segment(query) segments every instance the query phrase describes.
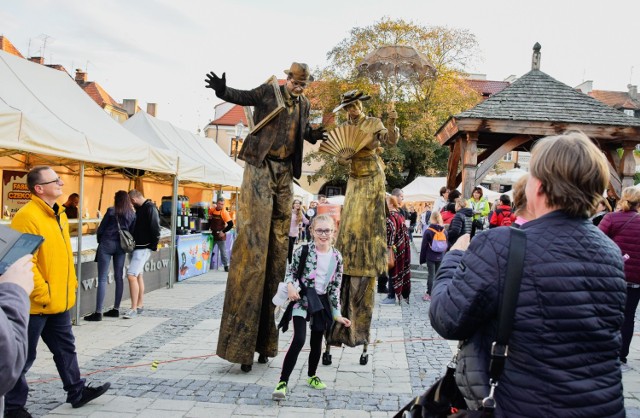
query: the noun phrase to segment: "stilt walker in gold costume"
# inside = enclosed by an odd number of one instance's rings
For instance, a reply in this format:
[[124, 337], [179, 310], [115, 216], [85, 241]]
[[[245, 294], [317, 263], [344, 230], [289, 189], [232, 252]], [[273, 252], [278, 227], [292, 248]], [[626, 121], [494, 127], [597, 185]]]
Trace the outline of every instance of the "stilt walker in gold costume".
[[[324, 128], [312, 129], [308, 122], [310, 107], [309, 101], [302, 93], [311, 80], [308, 65], [294, 62], [286, 73], [288, 82], [279, 88], [286, 106], [256, 132], [250, 133], [246, 138], [238, 156], [246, 162], [239, 201], [238, 220], [239, 233], [233, 247], [216, 352], [218, 356], [230, 362], [241, 364], [241, 369], [246, 372], [251, 371], [255, 351], [259, 354], [258, 363], [265, 363], [278, 352], [278, 337], [273, 318], [274, 307], [271, 300], [285, 274], [293, 190], [293, 177], [300, 178], [304, 140], [314, 143], [325, 136]], [[253, 106], [255, 124], [273, 114], [273, 109], [278, 108], [274, 88], [269, 82], [249, 91], [237, 90], [226, 86], [225, 73], [220, 77], [212, 72], [206, 75], [206, 87], [213, 89], [218, 97], [228, 102], [244, 106]]]
[[352, 324], [349, 328], [336, 324], [328, 336], [326, 350], [323, 356], [323, 364], [331, 364], [330, 345], [344, 344], [351, 347], [364, 345], [360, 363], [365, 365], [369, 359], [366, 353], [370, 335], [370, 327], [373, 309], [376, 278], [387, 270], [387, 260], [385, 198], [385, 177], [382, 160], [379, 155], [382, 149], [381, 145], [391, 146], [397, 143], [399, 135], [396, 126], [397, 114], [394, 109], [389, 114], [386, 128], [380, 119], [373, 117], [366, 117], [362, 110], [362, 102], [371, 98], [360, 91], [354, 90], [343, 94], [340, 103], [333, 111], [345, 110], [348, 118], [346, 124], [354, 125], [367, 132], [372, 134], [372, 141], [348, 160], [339, 162], [350, 165], [350, 171], [336, 246], [343, 255], [344, 271], [341, 294], [342, 315], [351, 319]]

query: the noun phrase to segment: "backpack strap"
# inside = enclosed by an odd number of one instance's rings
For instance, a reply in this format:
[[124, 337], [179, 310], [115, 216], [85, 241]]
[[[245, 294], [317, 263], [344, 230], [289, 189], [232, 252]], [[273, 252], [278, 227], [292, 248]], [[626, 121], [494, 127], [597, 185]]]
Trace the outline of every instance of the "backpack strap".
[[302, 277], [307, 258], [309, 251], [309, 245], [303, 245], [301, 250], [301, 254], [298, 267], [296, 274], [296, 278], [299, 282], [300, 286], [300, 294], [302, 295], [306, 294], [307, 287], [303, 282]]

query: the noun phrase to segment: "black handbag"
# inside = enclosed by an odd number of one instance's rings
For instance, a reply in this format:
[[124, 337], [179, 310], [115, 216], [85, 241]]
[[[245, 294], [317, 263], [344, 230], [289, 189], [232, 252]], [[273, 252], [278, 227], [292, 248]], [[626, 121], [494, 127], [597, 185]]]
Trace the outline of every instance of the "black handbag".
[[130, 253], [134, 251], [136, 246], [135, 240], [130, 232], [126, 230], [121, 229], [117, 215], [114, 214], [117, 223], [119, 235], [120, 246], [122, 250], [126, 253]]
[[514, 228], [510, 228], [510, 240], [506, 278], [498, 315], [498, 329], [496, 339], [492, 344], [489, 371], [490, 394], [482, 400], [482, 407], [478, 410], [468, 410], [464, 398], [455, 381], [455, 376], [458, 352], [448, 365], [444, 376], [439, 379], [425, 392], [406, 405], [393, 418], [433, 418], [456, 417], [493, 417], [496, 406], [494, 394], [508, 354], [508, 342], [513, 323], [523, 270], [526, 239], [524, 231]]

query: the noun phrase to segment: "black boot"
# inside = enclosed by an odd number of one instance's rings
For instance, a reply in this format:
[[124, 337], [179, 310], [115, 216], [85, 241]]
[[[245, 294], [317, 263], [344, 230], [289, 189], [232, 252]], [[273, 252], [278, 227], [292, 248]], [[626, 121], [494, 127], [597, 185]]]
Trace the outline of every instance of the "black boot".
[[84, 320], [89, 321], [102, 321], [102, 313], [95, 312], [85, 317], [84, 316]]

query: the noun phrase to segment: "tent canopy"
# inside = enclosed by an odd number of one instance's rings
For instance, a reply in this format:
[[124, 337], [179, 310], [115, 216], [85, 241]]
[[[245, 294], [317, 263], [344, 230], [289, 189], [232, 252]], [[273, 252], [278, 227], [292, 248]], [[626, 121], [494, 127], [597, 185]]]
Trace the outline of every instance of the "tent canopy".
[[151, 146], [177, 153], [179, 157], [178, 168], [178, 179], [182, 181], [189, 181], [210, 184], [216, 184], [239, 187], [242, 181], [243, 169], [224, 153], [222, 149], [212, 141], [203, 138], [177, 127], [166, 121], [160, 120], [144, 112], [139, 112], [122, 124], [125, 128], [144, 140]]
[[177, 168], [177, 153], [153, 147], [128, 131], [116, 122], [87, 95], [67, 73], [40, 65], [4, 52], [0, 51], [0, 127], [0, 149], [50, 156], [50, 163], [63, 164], [67, 161], [79, 161], [107, 166], [126, 167], [174, 175]]
[[435, 201], [440, 195], [440, 188], [446, 186], [447, 181], [446, 177], [428, 177], [420, 176], [407, 185], [402, 189], [404, 194], [404, 200], [408, 202], [419, 201]]

